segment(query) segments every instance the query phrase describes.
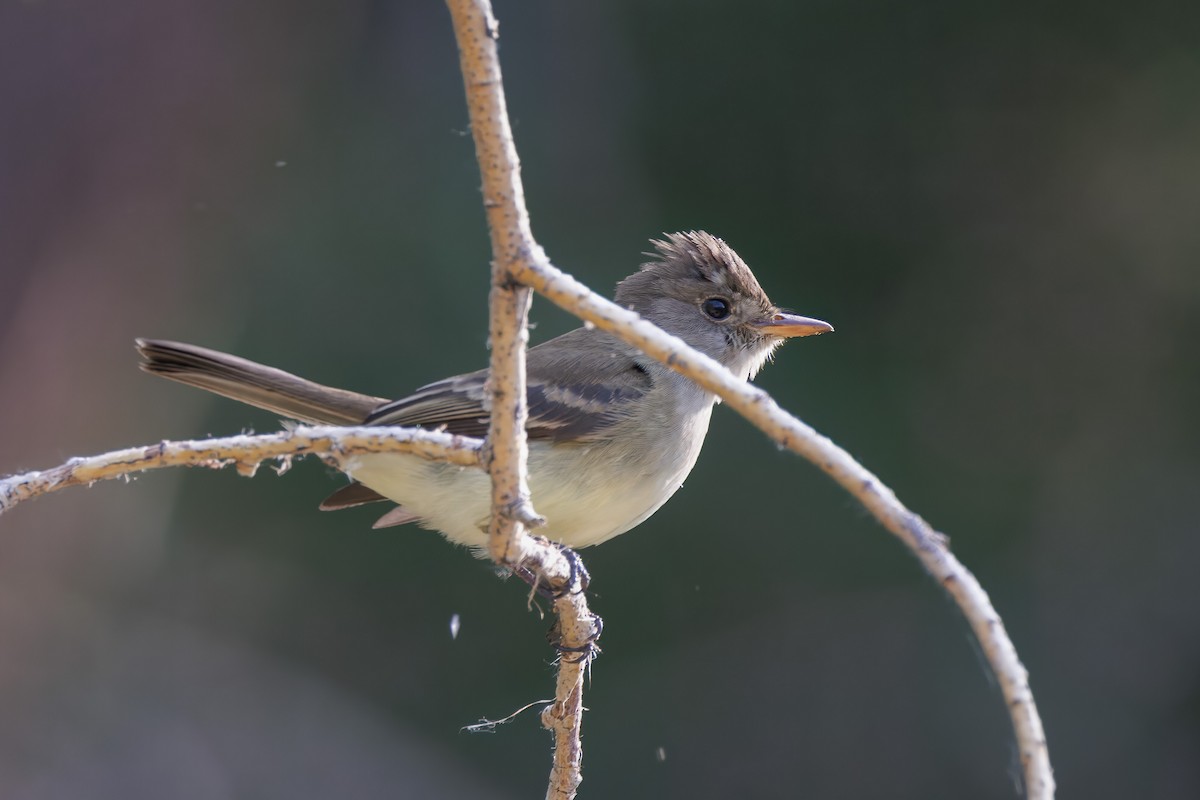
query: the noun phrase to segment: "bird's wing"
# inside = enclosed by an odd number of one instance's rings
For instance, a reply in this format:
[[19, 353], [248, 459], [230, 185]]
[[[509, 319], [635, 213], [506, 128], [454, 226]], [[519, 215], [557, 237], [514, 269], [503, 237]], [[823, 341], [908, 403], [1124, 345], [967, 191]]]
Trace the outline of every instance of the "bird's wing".
[[[635, 358], [637, 352], [614, 338], [595, 330], [578, 329], [527, 351], [528, 436], [531, 440], [588, 442], [604, 438], [610, 427], [630, 413], [633, 402], [647, 394], [653, 381]], [[364, 424], [410, 426], [444, 430], [453, 434], [482, 438], [487, 435], [490, 417], [484, 406], [487, 369], [431, 383], [407, 397], [381, 404], [368, 415]], [[331, 510], [384, 500], [379, 493], [353, 482], [334, 493], [321, 504], [322, 509]], [[416, 518], [396, 510], [379, 521], [384, 525], [402, 524]]]
[[[595, 330], [578, 329], [528, 351], [527, 363], [528, 437], [533, 440], [590, 442], [604, 437], [609, 428], [629, 414], [633, 403], [651, 390], [651, 376], [638, 364], [633, 351], [614, 338]], [[454, 434], [483, 438], [487, 432], [490, 416], [484, 405], [487, 369], [429, 384], [408, 397], [383, 404], [370, 413], [365, 421], [369, 425], [396, 425], [440, 428]]]

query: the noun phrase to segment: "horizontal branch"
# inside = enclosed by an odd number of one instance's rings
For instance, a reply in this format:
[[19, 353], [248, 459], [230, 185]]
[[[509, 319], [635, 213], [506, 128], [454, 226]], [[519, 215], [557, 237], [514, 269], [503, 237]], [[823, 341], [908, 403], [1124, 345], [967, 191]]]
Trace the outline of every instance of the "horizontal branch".
[[55, 468], [0, 478], [0, 514], [21, 502], [72, 486], [87, 485], [148, 470], [180, 466], [215, 468], [235, 466], [241, 474], [252, 476], [262, 461], [308, 455], [322, 455], [339, 459], [353, 455], [388, 452], [402, 452], [465, 466], [479, 466], [482, 442], [476, 439], [414, 428], [372, 427], [297, 426], [293, 429], [268, 434], [244, 435], [212, 439], [170, 442], [126, 449], [89, 457], [74, 458]]

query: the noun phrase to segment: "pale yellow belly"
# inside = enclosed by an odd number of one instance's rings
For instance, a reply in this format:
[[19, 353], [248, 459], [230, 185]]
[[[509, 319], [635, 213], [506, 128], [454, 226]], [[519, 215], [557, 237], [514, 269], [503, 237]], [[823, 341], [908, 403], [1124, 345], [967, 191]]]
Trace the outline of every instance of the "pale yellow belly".
[[[534, 507], [548, 522], [536, 533], [574, 548], [597, 544], [626, 531], [650, 516], [678, 489], [695, 462], [707, 423], [706, 416], [697, 436], [680, 437], [677, 445], [637, 458], [623, 456], [623, 451], [609, 443], [552, 447], [543, 441], [530, 443], [530, 488]], [[437, 463], [406, 454], [382, 454], [357, 457], [346, 462], [346, 472], [358, 481], [404, 506], [408, 511], [420, 517], [422, 526], [440, 531], [451, 541], [478, 549], [486, 548], [486, 527], [490, 512], [490, 480], [482, 470]]]

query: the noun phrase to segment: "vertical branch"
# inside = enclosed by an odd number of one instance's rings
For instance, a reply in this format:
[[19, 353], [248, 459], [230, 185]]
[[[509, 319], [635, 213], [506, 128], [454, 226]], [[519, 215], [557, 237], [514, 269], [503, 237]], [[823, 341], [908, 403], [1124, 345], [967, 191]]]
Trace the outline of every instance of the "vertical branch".
[[555, 702], [543, 712], [542, 723], [554, 733], [554, 757], [546, 797], [567, 800], [574, 797], [581, 779], [582, 676], [594, 652], [594, 642], [599, 634], [599, 620], [588, 609], [576, 570], [556, 548], [527, 536], [524, 529], [544, 524], [531, 505], [527, 483], [526, 400], [526, 374], [527, 316], [533, 292], [514, 276], [528, 274], [534, 261], [546, 259], [532, 236], [504, 94], [497, 52], [498, 27], [488, 0], [447, 0], [453, 21], [459, 53], [493, 253], [489, 332], [492, 351], [490, 366], [490, 424], [484, 461], [492, 480], [492, 511], [489, 532], [489, 553], [498, 564], [521, 569], [535, 576], [549, 576], [562, 593], [555, 598], [557, 648], [561, 652]]
[[497, 52], [498, 25], [487, 2], [448, 1], [454, 24], [476, 153], [481, 172], [483, 198], [493, 253], [489, 335], [492, 349], [489, 386], [491, 419], [485, 463], [492, 478], [493, 511], [490, 524], [489, 549], [496, 563], [507, 564], [522, 560], [521, 528], [541, 524], [530, 503], [527, 480], [525, 349], [528, 341], [527, 316], [533, 292], [513, 279], [514, 268], [535, 248], [525, 204], [519, 165], [508, 118]]

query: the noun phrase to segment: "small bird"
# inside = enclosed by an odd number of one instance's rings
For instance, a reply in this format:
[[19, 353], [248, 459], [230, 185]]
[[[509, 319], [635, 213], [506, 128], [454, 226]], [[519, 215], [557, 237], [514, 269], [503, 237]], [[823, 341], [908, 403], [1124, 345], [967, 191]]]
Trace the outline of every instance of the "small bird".
[[[608, 332], [584, 326], [529, 349], [527, 356], [529, 479], [532, 501], [547, 523], [537, 533], [573, 549], [598, 544], [627, 531], [648, 518], [678, 490], [698, 459], [717, 397]], [[785, 312], [773, 305], [744, 261], [721, 239], [698, 231], [672, 234], [653, 242], [652, 260], [617, 285], [615, 300], [721, 363], [742, 380], [752, 379], [784, 339], [833, 331], [829, 323]], [[409, 396], [392, 401], [317, 384], [283, 371], [195, 345], [139, 338], [142, 370], [311, 424], [414, 426], [480, 438], [487, 434], [490, 414], [485, 407], [486, 369], [426, 385]], [[325, 511], [389, 499], [399, 504], [374, 524], [377, 528], [414, 522], [483, 554], [490, 513], [490, 483], [486, 472], [430, 461], [410, 453], [354, 455], [341, 465], [352, 481], [320, 505]]]

